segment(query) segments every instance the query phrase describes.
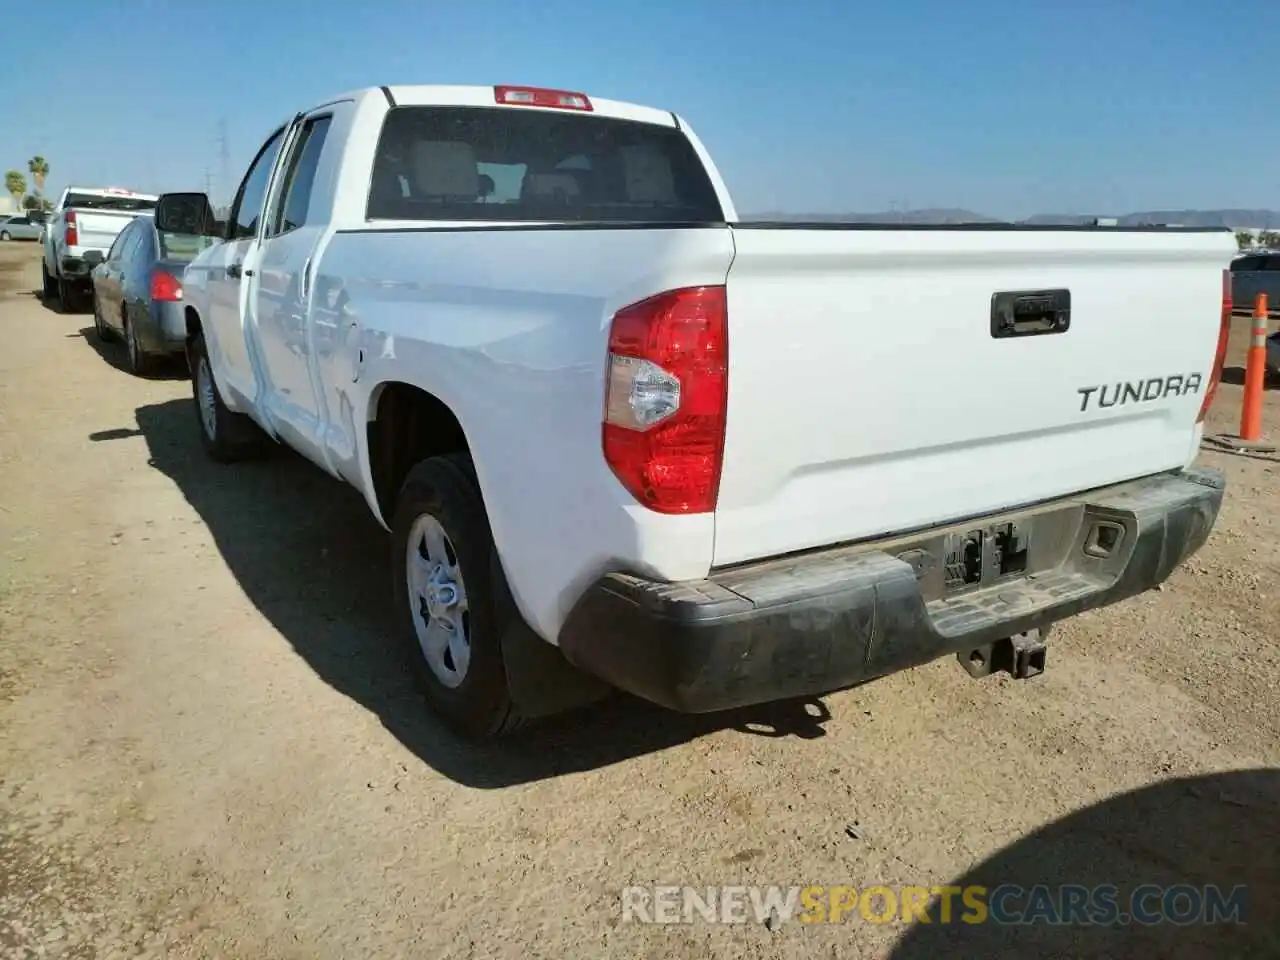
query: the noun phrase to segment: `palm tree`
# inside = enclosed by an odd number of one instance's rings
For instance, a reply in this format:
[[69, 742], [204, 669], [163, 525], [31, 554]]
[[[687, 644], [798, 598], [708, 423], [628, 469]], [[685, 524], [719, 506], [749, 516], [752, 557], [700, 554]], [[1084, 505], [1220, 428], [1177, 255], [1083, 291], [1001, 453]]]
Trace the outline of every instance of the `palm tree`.
[[42, 156], [36, 155], [28, 162], [28, 169], [32, 176], [35, 186], [36, 193], [42, 193], [49, 170], [49, 164]]
[[18, 170], [12, 169], [5, 172], [5, 188], [13, 196], [15, 209], [21, 209], [21, 200], [26, 191], [26, 180], [23, 174]]

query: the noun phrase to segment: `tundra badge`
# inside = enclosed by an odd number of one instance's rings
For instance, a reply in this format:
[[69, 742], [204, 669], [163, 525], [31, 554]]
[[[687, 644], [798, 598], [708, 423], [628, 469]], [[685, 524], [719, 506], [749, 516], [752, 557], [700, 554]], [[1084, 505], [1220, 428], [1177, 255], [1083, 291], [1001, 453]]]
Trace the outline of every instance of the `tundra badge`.
[[1086, 387], [1076, 390], [1081, 397], [1080, 411], [1085, 412], [1090, 406], [1090, 398], [1097, 394], [1095, 408], [1104, 408], [1132, 403], [1149, 402], [1169, 396], [1183, 396], [1198, 393], [1202, 384], [1202, 375], [1197, 372], [1185, 375], [1178, 374], [1162, 377], [1154, 377], [1147, 380]]

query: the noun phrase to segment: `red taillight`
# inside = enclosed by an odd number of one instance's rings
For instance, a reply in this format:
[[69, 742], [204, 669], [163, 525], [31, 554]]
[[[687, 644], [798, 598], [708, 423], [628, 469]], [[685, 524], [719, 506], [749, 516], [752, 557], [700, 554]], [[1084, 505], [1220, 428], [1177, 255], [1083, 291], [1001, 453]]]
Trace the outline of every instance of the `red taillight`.
[[585, 94], [575, 92], [531, 87], [495, 86], [495, 101], [502, 104], [546, 107], [591, 112], [593, 108], [589, 99]]
[[75, 211], [69, 211], [64, 214], [65, 228], [64, 239], [65, 245], [69, 247], [78, 245], [78, 229]]
[[161, 270], [154, 270], [151, 275], [150, 282], [150, 300], [164, 302], [181, 300], [183, 292], [180, 281], [171, 274]]
[[663, 514], [691, 514], [715, 510], [722, 466], [727, 404], [727, 307], [723, 285], [671, 290], [624, 308], [613, 317], [610, 334], [603, 434], [604, 458], [623, 486], [644, 506]]
[[1214, 361], [1196, 422], [1200, 423], [1205, 419], [1214, 400], [1219, 386], [1225, 362], [1229, 341], [1230, 326], [1233, 308], [1232, 289], [1232, 278], [1230, 270], [1224, 270], [1219, 337]]

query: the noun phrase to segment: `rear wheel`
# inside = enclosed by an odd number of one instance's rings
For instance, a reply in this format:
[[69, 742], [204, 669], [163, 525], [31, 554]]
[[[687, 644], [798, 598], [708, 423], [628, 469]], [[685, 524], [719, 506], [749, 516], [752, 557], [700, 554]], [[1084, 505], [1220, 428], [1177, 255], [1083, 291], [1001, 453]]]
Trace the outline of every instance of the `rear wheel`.
[[392, 524], [394, 590], [414, 671], [430, 707], [457, 733], [470, 740], [490, 739], [517, 730], [525, 722], [512, 703], [500, 641], [516, 612], [506, 590], [495, 590], [495, 577], [503, 576], [469, 457], [464, 454], [450, 454], [426, 459], [411, 470], [401, 490]]
[[0, 231], [0, 241], [9, 241], [13, 239], [10, 233], [6, 231]]
[[66, 313], [76, 313], [81, 309], [80, 298], [80, 293], [77, 287], [72, 282], [62, 279], [57, 280], [58, 294], [61, 310]]
[[48, 270], [47, 266], [42, 260], [42, 299], [47, 303], [51, 302], [54, 298], [56, 294], [56, 285]]
[[196, 334], [189, 348], [195, 409], [202, 445], [209, 456], [218, 462], [231, 462], [250, 458], [264, 452], [267, 438], [251, 419], [228, 409], [222, 399], [213, 377], [205, 343], [202, 334]]
[[127, 309], [122, 316], [122, 322], [128, 357], [128, 363], [130, 372], [137, 376], [144, 376], [151, 372], [154, 366], [154, 359], [146, 353], [140, 341], [135, 324], [129, 321]]
[[101, 310], [101, 306], [95, 291], [93, 298], [93, 314], [95, 335], [99, 342], [104, 343], [108, 343], [115, 339], [114, 334], [102, 319]]

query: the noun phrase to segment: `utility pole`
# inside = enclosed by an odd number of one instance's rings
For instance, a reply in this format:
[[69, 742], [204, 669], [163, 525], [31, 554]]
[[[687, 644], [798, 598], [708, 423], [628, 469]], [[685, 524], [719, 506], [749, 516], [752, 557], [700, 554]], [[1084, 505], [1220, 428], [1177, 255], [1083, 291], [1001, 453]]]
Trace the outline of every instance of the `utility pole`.
[[206, 195], [212, 197], [213, 175], [209, 167], [203, 168], [204, 186]]
[[229, 203], [233, 189], [231, 183], [229, 138], [226, 118], [219, 120], [218, 129], [218, 152], [220, 164], [219, 200]]

